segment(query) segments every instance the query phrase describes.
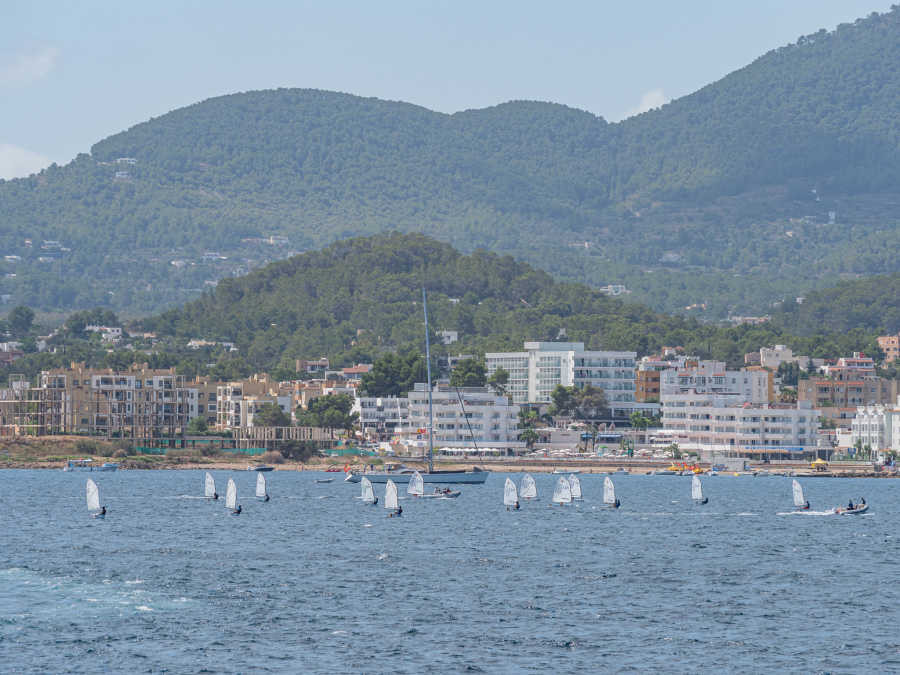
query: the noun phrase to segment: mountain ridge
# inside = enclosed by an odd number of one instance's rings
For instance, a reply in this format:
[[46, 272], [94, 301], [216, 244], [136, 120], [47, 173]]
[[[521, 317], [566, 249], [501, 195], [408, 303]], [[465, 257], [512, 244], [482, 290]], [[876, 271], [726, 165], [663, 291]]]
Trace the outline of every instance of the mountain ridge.
[[[338, 239], [396, 229], [425, 232], [469, 251], [479, 247], [511, 253], [565, 279], [628, 285], [634, 298], [666, 311], [695, 312], [707, 318], [767, 311], [773, 303], [832, 283], [835, 277], [895, 272], [897, 260], [883, 253], [900, 246], [895, 205], [900, 202], [900, 71], [900, 11], [894, 10], [799, 39], [680, 99], [618, 123], [562, 104], [519, 100], [445, 115], [413, 104], [318, 90], [280, 89], [218, 96], [143, 122], [100, 141], [65, 167], [53, 167], [32, 178], [0, 183], [0, 246], [24, 262], [4, 265], [0, 291], [23, 303], [44, 307], [109, 305], [146, 311], [182, 302], [217, 280], [296, 252], [318, 248]], [[24, 248], [24, 239], [59, 241], [70, 252], [44, 255]], [[86, 266], [98, 272], [73, 288], [66, 278]], [[288, 241], [282, 249], [258, 243], [273, 234]], [[135, 158], [136, 164], [116, 164], [120, 158]]]

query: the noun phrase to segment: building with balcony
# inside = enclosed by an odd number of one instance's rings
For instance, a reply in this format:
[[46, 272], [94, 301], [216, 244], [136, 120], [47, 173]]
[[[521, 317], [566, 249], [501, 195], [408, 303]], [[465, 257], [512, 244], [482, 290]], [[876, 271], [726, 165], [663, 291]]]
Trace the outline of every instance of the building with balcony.
[[643, 410], [648, 404], [635, 403], [635, 352], [585, 350], [582, 342], [525, 342], [523, 352], [486, 353], [485, 359], [488, 378], [501, 367], [509, 373], [507, 392], [515, 404], [538, 404], [551, 402], [551, 394], [558, 385], [581, 388], [590, 385], [604, 391], [613, 415], [619, 417], [626, 417], [637, 409]]
[[[458, 388], [438, 383], [432, 391], [434, 446], [436, 450], [443, 447], [458, 448], [466, 447], [493, 448], [511, 452], [524, 450], [525, 443], [519, 440], [518, 418], [519, 406], [483, 387], [464, 387]], [[408, 396], [410, 434], [415, 436], [414, 443], [419, 447], [425, 448], [428, 442], [429, 414], [429, 400], [427, 384], [418, 383]]]

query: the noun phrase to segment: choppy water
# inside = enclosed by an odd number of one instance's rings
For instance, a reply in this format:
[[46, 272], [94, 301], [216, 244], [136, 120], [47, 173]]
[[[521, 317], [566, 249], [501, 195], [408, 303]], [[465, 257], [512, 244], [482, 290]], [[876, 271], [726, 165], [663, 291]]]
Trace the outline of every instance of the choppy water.
[[[689, 477], [631, 476], [614, 478], [623, 506], [617, 513], [599, 509], [602, 477], [582, 475], [585, 501], [573, 508], [547, 507], [556, 475], [535, 475], [542, 500], [510, 513], [502, 506], [503, 474], [493, 475], [483, 487], [464, 486], [458, 500], [404, 500], [404, 517], [390, 520], [382, 509], [361, 504], [356, 484], [314, 484], [315, 473], [268, 473], [272, 501], [263, 504], [252, 499], [255, 472], [214, 472], [221, 494], [228, 476], [235, 477], [245, 514], [232, 518], [221, 504], [188, 497], [202, 494], [203, 471], [84, 473], [0, 470], [0, 669], [4, 672], [475, 672], [544, 671], [900, 671], [897, 517], [899, 481], [857, 479], [809, 479], [803, 484], [814, 509], [826, 509], [864, 494], [872, 511], [862, 516], [777, 515], [791, 510], [789, 478], [711, 476], [703, 484], [711, 503], [700, 508], [691, 502]], [[110, 511], [106, 520], [91, 520], [85, 510], [84, 483], [93, 476]]]

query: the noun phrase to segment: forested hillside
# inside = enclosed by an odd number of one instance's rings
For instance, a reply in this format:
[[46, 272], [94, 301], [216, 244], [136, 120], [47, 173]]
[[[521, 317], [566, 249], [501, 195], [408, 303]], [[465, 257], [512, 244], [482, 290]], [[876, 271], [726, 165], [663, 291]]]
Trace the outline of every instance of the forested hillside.
[[[508, 257], [480, 250], [468, 256], [424, 235], [394, 233], [341, 241], [320, 252], [308, 253], [272, 264], [241, 279], [226, 279], [213, 291], [186, 306], [143, 321], [142, 325], [164, 337], [225, 339], [236, 341], [242, 358], [255, 369], [293, 367], [293, 359], [327, 355], [337, 363], [370, 362], [384, 350], [424, 348], [421, 286], [427, 288], [432, 331], [457, 330], [460, 339], [446, 351], [481, 355], [484, 351], [521, 349], [523, 341], [565, 339], [583, 342], [591, 348], [634, 350], [643, 355], [656, 352], [662, 345], [683, 345], [687, 352], [742, 363], [744, 352], [787, 340], [800, 352], [831, 356], [852, 350], [871, 349], [874, 336], [863, 331], [796, 339], [781, 329], [745, 326], [724, 328], [681, 317], [665, 316], [636, 304], [609, 298], [582, 284], [557, 282], [546, 273]], [[434, 347], [440, 351], [439, 339], [433, 338]]]
[[834, 287], [811, 293], [799, 304], [793, 299], [787, 302], [773, 316], [774, 323], [800, 335], [812, 335], [825, 332], [843, 332], [863, 327], [872, 332], [882, 335], [900, 333], [900, 274], [876, 276], [859, 280], [841, 283]]
[[900, 8], [807, 36], [680, 100], [617, 124], [561, 105], [521, 101], [447, 116], [405, 103], [301, 89], [250, 92], [214, 98], [146, 122], [104, 140], [65, 167], [53, 167], [32, 178], [0, 182], [0, 248], [7, 259], [1, 263], [0, 294], [11, 294], [10, 303], [65, 309], [103, 304], [132, 315], [195, 298], [218, 279], [350, 236], [394, 230], [424, 232], [468, 251], [481, 247], [531, 262], [558, 277], [595, 284], [624, 283], [633, 291], [630, 297], [655, 308], [707, 317], [769, 312], [773, 302], [832, 284], [836, 278], [897, 271], [900, 242]]

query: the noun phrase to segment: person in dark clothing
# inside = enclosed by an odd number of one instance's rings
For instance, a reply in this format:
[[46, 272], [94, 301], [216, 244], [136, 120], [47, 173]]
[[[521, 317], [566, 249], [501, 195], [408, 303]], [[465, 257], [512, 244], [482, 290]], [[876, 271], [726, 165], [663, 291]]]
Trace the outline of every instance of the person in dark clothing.
[[240, 515], [242, 511], [242, 507], [239, 503], [234, 511], [233, 509], [232, 515]]
[[270, 499], [270, 497], [267, 493], [265, 496], [264, 502], [268, 502]]
[[218, 500], [219, 498], [219, 496], [217, 492], [214, 492], [213, 496], [212, 497], [213, 500]]
[[378, 503], [378, 498], [376, 495], [374, 498], [373, 505], [377, 505]]
[[518, 510], [520, 509], [520, 504], [518, 500], [515, 503], [515, 509]]
[[860, 504], [862, 505], [866, 505], [866, 502], [864, 498], [860, 497]]
[[803, 507], [804, 510], [809, 510], [810, 508], [810, 503], [807, 499]]
[[851, 498], [848, 505], [848, 510], [852, 510], [855, 508]]
[[105, 516], [107, 511], [105, 505], [101, 507], [101, 511], [99, 513], [100, 516]]
[[617, 497], [614, 504], [614, 506], [617, 510], [619, 508], [621, 504], [619, 499]]
[[401, 516], [403, 511], [402, 509], [402, 505], [399, 505], [398, 503], [398, 507], [396, 513], [397, 516]]

